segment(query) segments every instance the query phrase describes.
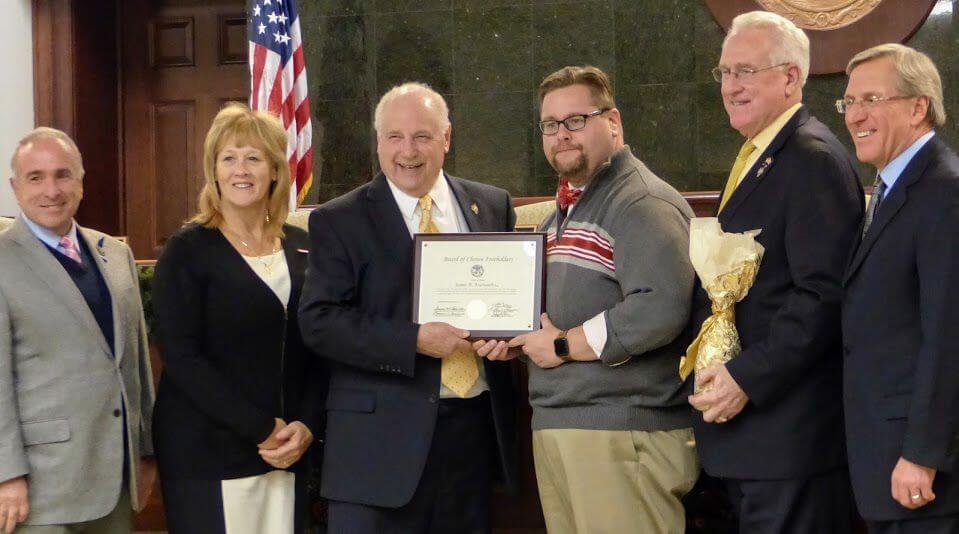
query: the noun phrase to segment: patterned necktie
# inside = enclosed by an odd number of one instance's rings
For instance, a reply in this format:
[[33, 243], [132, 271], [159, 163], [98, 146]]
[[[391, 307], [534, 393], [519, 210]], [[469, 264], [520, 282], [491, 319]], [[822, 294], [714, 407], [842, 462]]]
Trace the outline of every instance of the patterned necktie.
[[560, 181], [556, 196], [561, 211], [565, 214], [568, 212], [569, 207], [576, 203], [583, 191], [582, 189], [573, 189], [569, 186], [569, 182], [563, 177]]
[[[479, 377], [479, 373], [476, 358], [472, 351], [463, 351], [443, 358], [441, 368], [441, 383], [460, 397], [465, 397]], [[432, 200], [428, 194], [419, 199], [419, 206], [421, 210], [421, 220], [419, 226], [419, 233], [440, 233], [431, 216]]]
[[68, 236], [64, 236], [60, 239], [59, 244], [60, 248], [62, 249], [65, 255], [77, 263], [82, 265], [82, 261], [75, 244]]
[[870, 198], [870, 201], [865, 214], [862, 235], [864, 237], [874, 219], [880, 204], [883, 199], [887, 188], [886, 183], [882, 180], [880, 175], [877, 174], [876, 180], [874, 184], [873, 192]]
[[727, 202], [739, 184], [739, 178], [743, 171], [747, 160], [756, 148], [752, 141], [747, 140], [742, 146], [731, 170], [720, 202], [719, 211], [721, 212]]

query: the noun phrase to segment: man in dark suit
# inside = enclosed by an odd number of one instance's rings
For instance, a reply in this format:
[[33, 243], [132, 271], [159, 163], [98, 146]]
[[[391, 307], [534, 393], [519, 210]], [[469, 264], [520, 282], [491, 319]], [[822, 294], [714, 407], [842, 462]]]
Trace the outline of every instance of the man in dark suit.
[[330, 532], [467, 533], [489, 531], [489, 502], [492, 474], [497, 471], [508, 488], [516, 484], [516, 443], [513, 392], [509, 362], [495, 360], [506, 356], [505, 342], [467, 342], [469, 333], [445, 323], [414, 324], [411, 319], [412, 233], [421, 232], [511, 231], [515, 218], [508, 193], [500, 189], [450, 176], [441, 169], [452, 138], [447, 106], [440, 95], [424, 84], [408, 83], [386, 92], [376, 108], [377, 151], [382, 172], [370, 182], [312, 212], [309, 225], [313, 246], [300, 311], [300, 323], [305, 341], [316, 353], [332, 362], [322, 492], [330, 501], [329, 522]]
[[844, 351], [844, 401], [850, 472], [858, 508], [873, 533], [959, 533], [959, 485], [955, 479], [959, 452], [959, 243], [959, 159], [932, 130], [945, 122], [941, 81], [935, 66], [926, 55], [896, 43], [874, 47], [855, 56], [848, 65], [849, 83], [843, 100], [836, 102], [856, 146], [857, 159], [877, 167], [876, 184], [861, 229], [862, 238], [846, 270], [842, 320]]
[[[690, 403], [702, 413], [695, 426], [697, 449], [706, 472], [724, 481], [739, 517], [741, 532], [790, 532], [847, 533], [852, 512], [845, 457], [841, 403], [840, 301], [842, 271], [863, 210], [862, 190], [849, 157], [836, 137], [802, 106], [802, 90], [809, 66], [808, 39], [796, 26], [779, 15], [755, 11], [736, 17], [725, 41], [719, 66], [712, 73], [722, 85], [723, 101], [733, 127], [747, 138], [724, 189], [718, 217], [724, 232], [762, 229], [757, 238], [766, 250], [754, 285], [735, 311], [742, 353], [730, 362], [697, 372], [696, 383], [712, 389], [690, 397]], [[708, 299], [700, 289], [695, 326], [708, 314]]]

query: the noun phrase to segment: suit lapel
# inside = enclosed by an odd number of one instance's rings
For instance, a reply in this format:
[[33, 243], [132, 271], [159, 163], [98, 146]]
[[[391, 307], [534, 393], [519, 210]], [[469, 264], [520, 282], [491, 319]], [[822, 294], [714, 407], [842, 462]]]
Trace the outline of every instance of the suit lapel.
[[462, 181], [457, 178], [447, 175], [444, 173], [452, 191], [455, 199], [463, 215], [468, 227], [468, 231], [473, 232], [483, 231], [484, 227], [480, 218], [480, 204], [477, 199], [470, 195], [464, 186]]
[[384, 175], [381, 171], [373, 180], [367, 193], [368, 203], [368, 214], [379, 237], [384, 244], [393, 251], [398, 258], [412, 260], [412, 240], [405, 222]]
[[796, 130], [808, 121], [809, 115], [805, 107], [801, 107], [784, 126], [746, 174], [738, 186], [733, 192], [719, 216], [720, 222], [725, 222], [733, 218], [736, 211], [756, 188], [764, 177], [771, 171], [775, 164], [776, 155]]
[[[933, 138], [914, 156], [880, 205], [877, 216], [875, 216], [866, 234], [862, 239], [847, 269], [844, 284], [854, 275], [878, 239], [884, 229], [901, 209], [908, 199], [908, 188], [919, 180], [933, 157], [940, 149], [937, 138]], [[862, 223], [859, 228], [861, 233]]]
[[82, 295], [79, 289], [61, 264], [53, 257], [45, 245], [35, 236], [21, 219], [17, 218], [13, 226], [9, 231], [13, 233], [14, 239], [24, 250], [23, 260], [38, 277], [44, 281], [54, 295], [62, 301], [67, 311], [81, 322], [84, 328], [96, 336], [104, 351], [111, 355], [110, 346], [104, 336], [93, 314]]
[[[105, 257], [105, 251], [103, 247], [104, 238], [100, 237], [99, 241], [95, 241], [97, 237], [86, 229], [78, 226], [78, 235], [85, 241], [93, 259], [103, 278], [110, 296], [114, 336], [115, 340], [106, 340], [113, 343], [115, 361], [119, 365], [123, 352], [122, 348], [125, 342], [125, 335], [123, 325], [123, 315], [119, 308], [119, 294], [117, 290], [116, 278], [118, 275], [114, 269], [118, 268], [119, 258], [113, 258], [113, 264], [109, 263], [109, 259]], [[122, 265], [127, 265], [125, 260]]]
[[299, 251], [292, 239], [289, 238], [289, 233], [287, 233], [287, 238], [282, 241], [283, 248], [288, 267], [291, 280], [291, 293], [288, 305], [293, 306], [298, 305], [300, 292], [304, 281], [305, 266], [303, 265], [308, 255]]

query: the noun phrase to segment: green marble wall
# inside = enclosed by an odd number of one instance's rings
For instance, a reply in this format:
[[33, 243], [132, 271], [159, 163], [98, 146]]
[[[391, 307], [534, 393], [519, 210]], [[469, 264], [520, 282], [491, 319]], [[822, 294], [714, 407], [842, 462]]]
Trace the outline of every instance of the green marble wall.
[[[682, 191], [720, 189], [742, 140], [729, 126], [719, 96], [719, 88], [708, 72], [718, 61], [723, 33], [700, 0], [301, 0], [300, 6], [312, 101], [316, 184], [308, 197], [309, 204], [331, 199], [368, 180], [377, 169], [371, 113], [379, 96], [395, 84], [411, 80], [425, 81], [445, 95], [451, 107], [454, 145], [445, 165], [447, 172], [505, 187], [515, 196], [552, 195], [556, 182], [542, 152], [535, 123], [538, 118], [535, 90], [543, 76], [566, 64], [592, 63], [612, 74], [628, 143], [653, 170]], [[959, 83], [959, 0], [940, 0], [934, 14], [908, 43], [930, 54], [941, 70], [946, 88], [948, 125], [939, 131], [953, 144], [958, 140]], [[844, 75], [813, 76], [806, 86], [805, 102], [850, 146], [842, 121], [832, 104], [845, 88]]]

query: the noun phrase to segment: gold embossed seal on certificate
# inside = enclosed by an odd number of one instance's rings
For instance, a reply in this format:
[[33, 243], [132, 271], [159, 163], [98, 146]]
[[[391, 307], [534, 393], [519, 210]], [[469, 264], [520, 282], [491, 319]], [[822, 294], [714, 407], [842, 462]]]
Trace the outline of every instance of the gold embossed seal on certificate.
[[412, 315], [414, 323], [444, 322], [469, 331], [471, 339], [508, 339], [541, 328], [540, 316], [544, 309], [546, 234], [534, 232], [512, 233], [427, 233], [414, 235], [414, 273], [412, 303]]

